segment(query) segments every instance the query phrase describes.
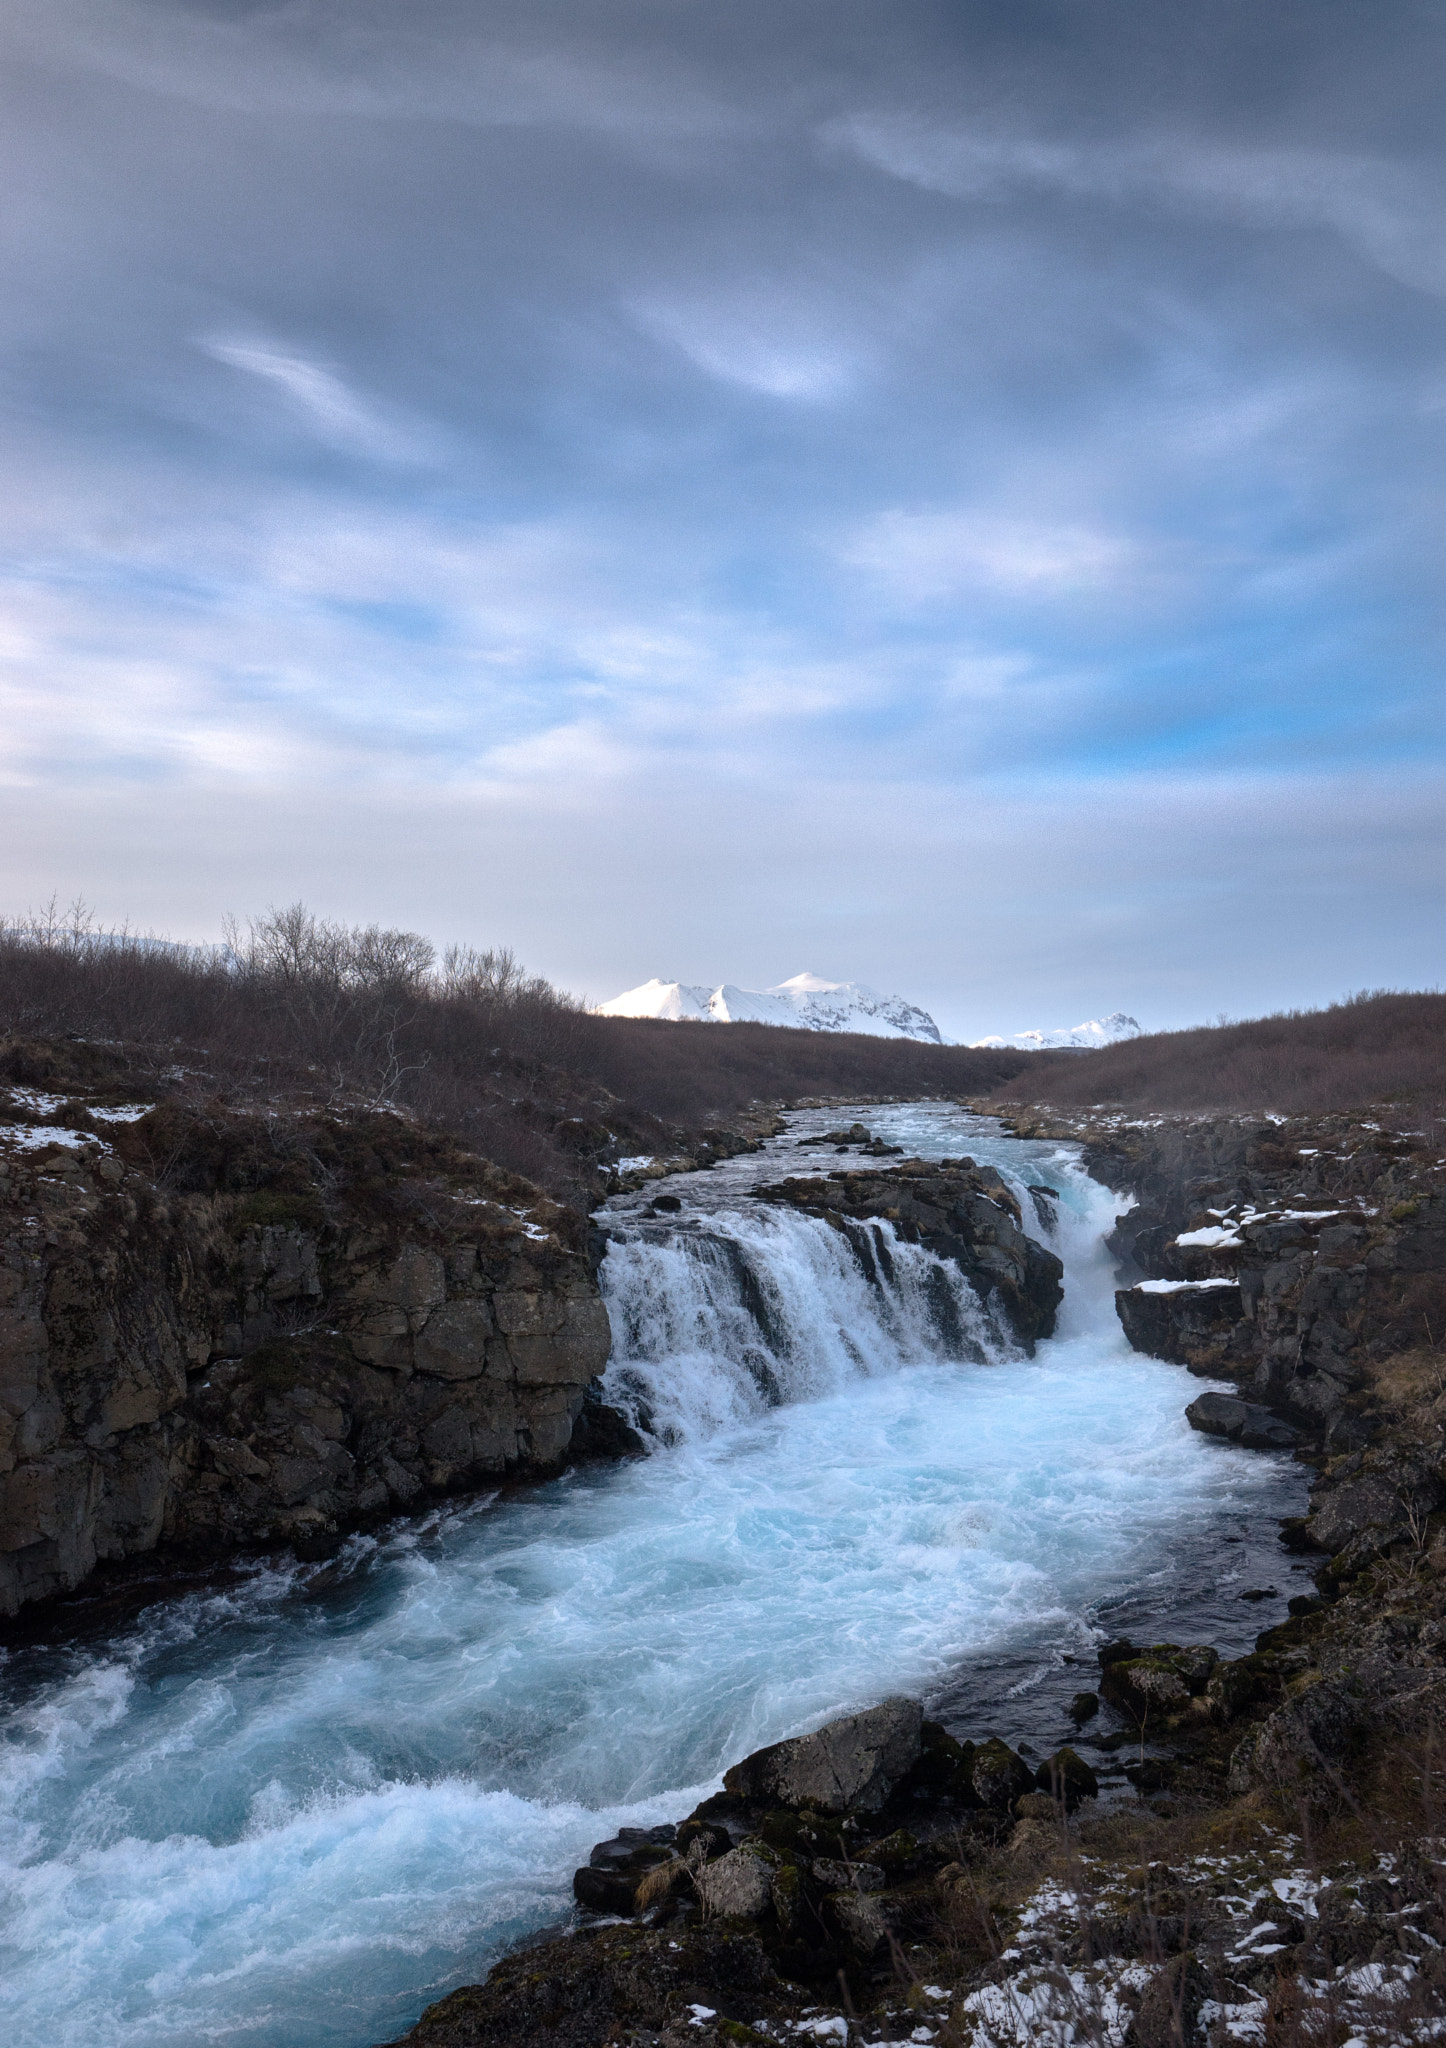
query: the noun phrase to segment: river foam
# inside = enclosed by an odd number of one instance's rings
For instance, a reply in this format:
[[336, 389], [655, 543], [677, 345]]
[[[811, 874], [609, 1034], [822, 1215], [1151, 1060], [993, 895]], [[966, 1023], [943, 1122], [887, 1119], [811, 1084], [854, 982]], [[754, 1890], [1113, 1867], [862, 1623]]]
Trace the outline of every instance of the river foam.
[[370, 2048], [522, 1935], [567, 1912], [572, 1866], [616, 1826], [679, 1817], [741, 1753], [894, 1690], [945, 1699], [964, 1673], [1015, 1657], [1039, 1666], [1089, 1652], [1103, 1604], [1163, 1572], [1232, 1517], [1292, 1507], [1292, 1468], [1192, 1436], [1180, 1412], [1195, 1382], [1123, 1346], [1099, 1241], [1113, 1205], [1067, 1158], [1012, 1143], [950, 1108], [866, 1113], [910, 1149], [986, 1155], [1019, 1182], [1042, 1177], [1059, 1190], [1068, 1293], [1059, 1337], [1022, 1359], [969, 1299], [964, 1343], [945, 1344], [928, 1314], [927, 1254], [902, 1247], [890, 1288], [871, 1287], [839, 1237], [814, 1218], [748, 1207], [748, 1176], [779, 1170], [776, 1156], [677, 1184], [687, 1203], [674, 1229], [644, 1215], [644, 1198], [615, 1206], [607, 1276], [618, 1335], [612, 1383], [650, 1418], [656, 1447], [648, 1458], [442, 1512], [350, 1545], [328, 1566], [266, 1565], [149, 1610], [129, 1633], [69, 1651], [16, 1653], [6, 1668], [0, 1794], [0, 2024], [13, 2048], [134, 2048], [235, 2041], [271, 2048]]

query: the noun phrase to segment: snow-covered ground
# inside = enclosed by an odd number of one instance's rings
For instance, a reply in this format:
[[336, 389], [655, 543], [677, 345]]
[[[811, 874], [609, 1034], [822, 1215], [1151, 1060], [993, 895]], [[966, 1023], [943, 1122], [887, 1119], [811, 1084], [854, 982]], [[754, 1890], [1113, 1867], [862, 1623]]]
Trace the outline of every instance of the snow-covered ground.
[[765, 991], [751, 991], [726, 983], [713, 987], [652, 979], [599, 1006], [598, 1015], [719, 1023], [756, 1022], [827, 1032], [848, 1032], [942, 1043], [941, 1033], [930, 1014], [898, 996], [883, 994], [859, 982], [828, 982], [806, 971]]

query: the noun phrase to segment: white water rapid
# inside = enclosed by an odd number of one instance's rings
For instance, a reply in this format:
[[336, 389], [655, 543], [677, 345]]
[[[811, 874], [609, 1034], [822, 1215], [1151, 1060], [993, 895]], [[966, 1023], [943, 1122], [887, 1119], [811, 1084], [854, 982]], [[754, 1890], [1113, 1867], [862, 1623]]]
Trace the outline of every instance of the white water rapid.
[[[73, 1647], [15, 1649], [0, 1672], [0, 2036], [13, 2048], [365, 2048], [399, 2034], [431, 1999], [482, 1975], [501, 1947], [569, 1912], [571, 1869], [620, 1825], [680, 1818], [747, 1751], [889, 1692], [914, 1691], [957, 1722], [960, 1701], [988, 1700], [998, 1732], [1067, 1738], [1048, 1686], [1088, 1684], [1091, 1644], [1122, 1616], [1200, 1614], [1195, 1634], [1240, 1649], [1271, 1612], [1210, 1605], [1253, 1583], [1248, 1560], [1303, 1494], [1294, 1466], [1193, 1436], [1181, 1411], [1200, 1383], [1125, 1348], [1101, 1240], [1114, 1205], [1061, 1151], [1017, 1142], [947, 1104], [801, 1116], [766, 1155], [670, 1183], [685, 1205], [675, 1217], [649, 1214], [647, 1194], [613, 1203], [604, 1278], [616, 1340], [607, 1385], [654, 1433], [648, 1457], [458, 1506], [349, 1544], [329, 1565], [257, 1564], [150, 1606], [123, 1630]], [[1058, 1188], [1067, 1295], [1059, 1335], [1026, 1361], [954, 1276], [881, 1230], [872, 1278], [833, 1230], [748, 1200], [756, 1179], [839, 1164], [794, 1142], [854, 1113], [912, 1152], [989, 1159], [1014, 1181]]]

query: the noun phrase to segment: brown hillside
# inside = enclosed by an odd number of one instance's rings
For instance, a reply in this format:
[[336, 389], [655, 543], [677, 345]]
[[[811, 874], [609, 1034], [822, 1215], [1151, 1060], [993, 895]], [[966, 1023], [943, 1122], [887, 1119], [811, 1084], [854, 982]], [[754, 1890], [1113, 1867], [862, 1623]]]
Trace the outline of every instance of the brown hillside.
[[0, 924], [0, 1083], [64, 1097], [81, 1084], [127, 1097], [238, 1109], [401, 1111], [440, 1129], [561, 1198], [592, 1204], [599, 1161], [623, 1153], [672, 1152], [756, 1102], [786, 1102], [802, 1097], [976, 1095], [1023, 1068], [1030, 1056], [744, 1024], [722, 1027], [597, 1017], [503, 953], [452, 949], [439, 961], [429, 943], [414, 933], [330, 925], [297, 906], [254, 922], [226, 948], [172, 948], [93, 933], [82, 920]]
[[1144, 1113], [1228, 1111], [1312, 1114], [1380, 1106], [1394, 1119], [1439, 1118], [1446, 1103], [1446, 994], [1380, 992], [1360, 995], [1322, 1010], [1285, 1012], [1255, 1020], [1151, 1035], [1087, 1054], [1033, 1054], [1028, 1068], [1000, 1084], [993, 1100], [1065, 1107], [1108, 1106]]

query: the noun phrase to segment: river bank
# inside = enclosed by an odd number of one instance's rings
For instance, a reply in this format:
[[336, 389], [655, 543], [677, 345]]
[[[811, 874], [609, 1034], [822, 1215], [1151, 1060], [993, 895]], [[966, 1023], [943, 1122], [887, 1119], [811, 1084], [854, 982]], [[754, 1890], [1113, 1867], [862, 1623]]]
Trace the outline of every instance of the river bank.
[[[222, 2040], [361, 2044], [396, 2035], [423, 2004], [566, 1911], [568, 1877], [606, 1830], [673, 1828], [738, 1757], [849, 1702], [914, 1688], [954, 1739], [999, 1733], [1030, 1775], [1069, 1737], [1101, 1786], [1056, 1840], [1017, 1831], [1042, 1819], [952, 1793], [909, 1825], [958, 1835], [1000, 1932], [1045, 1925], [1029, 1901], [1081, 1856], [1200, 1855], [1221, 1830], [1270, 1860], [1287, 1834], [1268, 1741], [1247, 1790], [1228, 1783], [1240, 1746], [1335, 1675], [1310, 1632], [1319, 1613], [1349, 1620], [1355, 1591], [1290, 1623], [1290, 1639], [1254, 1642], [1323, 1558], [1279, 1551], [1279, 1515], [1301, 1522], [1308, 1465], [1192, 1434], [1181, 1418], [1200, 1381], [1128, 1349], [1114, 1308], [1116, 1196], [1082, 1174], [1061, 1134], [1021, 1137], [947, 1105], [858, 1106], [863, 1137], [819, 1110], [675, 1179], [662, 1160], [626, 1163], [593, 1247], [615, 1337], [604, 1391], [651, 1452], [351, 1538], [329, 1562], [239, 1559], [224, 1582], [157, 1603], [120, 1634], [12, 1661], [11, 1753], [32, 1775], [7, 1787], [7, 1885], [28, 1943], [11, 1975], [11, 2034], [28, 2043]], [[810, 1969], [778, 1972], [768, 1910], [743, 1930], [696, 1922], [683, 1885], [644, 1921], [541, 1945], [424, 2024], [418, 2040], [504, 2041], [519, 1982], [576, 1984], [579, 1957], [612, 1959], [585, 1997], [603, 2032], [543, 2030], [537, 2042], [720, 2038], [769, 2014], [702, 1995], [711, 1955], [761, 1955], [777, 2024], [808, 2033], [907, 2010], [932, 2040], [1008, 1969], [949, 1933], [915, 1942], [945, 2003], [899, 2004], [897, 1957], [849, 1947], [834, 1919]], [[991, 1322], [970, 1256], [1003, 1256], [1025, 1214], [1069, 1270], [1056, 1336]], [[1132, 1720], [1127, 1675], [1105, 1683], [1100, 1640], [1156, 1644], [1166, 1633], [1219, 1654], [1178, 1681], [1190, 1705]], [[944, 1260], [920, 1198], [989, 1195], [996, 1220]], [[891, 1259], [870, 1276], [851, 1239], [872, 1206]], [[932, 1851], [902, 1873], [915, 1908], [945, 1866]], [[1345, 1722], [1346, 1762], [1365, 1756], [1359, 1714]], [[1271, 1868], [1292, 1884], [1303, 1866], [1288, 1842]], [[889, 1165], [923, 1151], [933, 1160], [889, 1183]], [[1101, 1710], [1077, 1724], [1070, 1703], [1093, 1690]], [[171, 1974], [137, 1972], [164, 1949]], [[1388, 1642], [1378, 1667], [1407, 1668]]]
[[[1065, 1753], [1053, 1770], [1004, 1749], [980, 1784], [936, 1729], [881, 1813], [863, 1803], [824, 1824], [795, 1801], [707, 1802], [673, 1838], [631, 1851], [643, 1880], [632, 1923], [533, 1950], [432, 2011], [408, 2039], [419, 2048], [826, 2039], [1022, 2048], [1028, 2043], [1402, 2042], [1435, 2037], [1446, 2009], [1436, 1747], [1446, 1705], [1446, 1547], [1441, 1526], [1446, 1375], [1431, 1316], [1441, 1279], [1441, 1166], [1426, 1147], [1380, 1131], [1374, 1120], [1121, 1119], [1034, 1117], [1013, 1123], [1019, 1137], [1077, 1143], [1094, 1178], [1141, 1196], [1112, 1239], [1127, 1268], [1117, 1307], [1129, 1341], [1241, 1390], [1191, 1403], [1194, 1426], [1240, 1440], [1240, 1410], [1275, 1421], [1314, 1475], [1308, 1515], [1287, 1519], [1273, 1577], [1305, 1568], [1316, 1582], [1242, 1655], [1221, 1657], [1217, 1643], [1105, 1643], [1095, 1693], [1075, 1705], [1086, 1727], [1103, 1701], [1138, 1735], [1135, 1807], [1096, 1812]], [[648, 1891], [648, 1868], [678, 1870], [670, 1889]], [[731, 1878], [732, 1863], [752, 1858], [752, 1888]]]
[[[1292, 1466], [1206, 1443], [1181, 1422], [1189, 1375], [1129, 1353], [1113, 1312], [1112, 1263], [1101, 1247], [1116, 1204], [1052, 1145], [1031, 1147], [948, 1105], [867, 1110], [890, 1144], [993, 1166], [1025, 1210], [1039, 1182], [1059, 1196], [1053, 1243], [1070, 1271], [1057, 1334], [1025, 1349], [991, 1321], [967, 1279], [881, 1221], [894, 1272], [870, 1282], [841, 1231], [821, 1216], [751, 1199], [736, 1181], [828, 1173], [854, 1163], [830, 1148], [788, 1142], [667, 1183], [654, 1178], [609, 1203], [603, 1276], [617, 1343], [607, 1382], [614, 1401], [651, 1406], [650, 1454], [439, 1508], [349, 1540], [326, 1562], [238, 1557], [221, 1584], [156, 1602], [119, 1633], [17, 1654], [6, 1666], [5, 1921], [20, 1934], [2, 1992], [9, 2036], [36, 2045], [220, 2040], [355, 2047], [401, 2032], [424, 2006], [566, 1912], [572, 1873], [601, 1834], [676, 1820], [757, 1744], [905, 1686], [930, 1698], [997, 1669], [1003, 1696], [1028, 1681], [1001, 1727], [1022, 1742], [1037, 1700], [1076, 1674], [1113, 1602], [1169, 1602], [1176, 1572], [1217, 1535], [1224, 1583], [1241, 1517], [1268, 1530]], [[949, 1357], [932, 1299], [942, 1276], [979, 1341], [973, 1356]], [[835, 1117], [807, 1112], [793, 1135], [827, 1137]], [[1116, 1753], [1098, 1756], [1128, 1794]]]

